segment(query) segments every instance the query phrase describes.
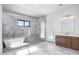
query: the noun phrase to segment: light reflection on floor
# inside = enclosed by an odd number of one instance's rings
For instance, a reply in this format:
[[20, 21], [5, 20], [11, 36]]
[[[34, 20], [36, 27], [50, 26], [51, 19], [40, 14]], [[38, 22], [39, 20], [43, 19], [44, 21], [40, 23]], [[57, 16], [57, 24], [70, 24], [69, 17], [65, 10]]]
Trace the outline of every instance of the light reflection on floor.
[[20, 51], [17, 51], [16, 54], [19, 55], [25, 55], [38, 51], [38, 47], [34, 46], [27, 48]]
[[29, 54], [28, 50], [26, 49], [19, 51], [16, 52], [16, 55], [24, 55]]

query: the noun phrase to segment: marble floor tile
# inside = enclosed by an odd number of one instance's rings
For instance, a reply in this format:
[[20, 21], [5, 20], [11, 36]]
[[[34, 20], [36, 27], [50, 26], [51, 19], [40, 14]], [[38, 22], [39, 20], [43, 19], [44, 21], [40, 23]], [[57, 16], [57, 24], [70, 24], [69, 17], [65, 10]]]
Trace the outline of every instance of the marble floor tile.
[[46, 42], [42, 42], [34, 45], [31, 45], [27, 47], [25, 46], [19, 49], [16, 49], [9, 52], [3, 53], [3, 55], [79, 55], [79, 51], [74, 50], [62, 47], [55, 45], [55, 43]]

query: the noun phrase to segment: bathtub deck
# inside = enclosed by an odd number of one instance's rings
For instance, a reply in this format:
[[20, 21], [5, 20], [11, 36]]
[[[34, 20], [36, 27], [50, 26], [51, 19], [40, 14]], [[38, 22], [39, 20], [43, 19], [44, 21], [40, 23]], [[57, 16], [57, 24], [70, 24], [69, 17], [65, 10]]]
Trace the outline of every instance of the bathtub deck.
[[46, 41], [43, 40], [38, 41], [32, 42], [27, 45], [23, 45], [16, 48], [11, 48], [7, 47], [9, 48], [4, 48], [3, 51], [3, 53], [9, 52], [15, 50], [20, 49], [24, 47], [27, 47], [31, 45], [34, 45], [38, 43], [38, 44]]

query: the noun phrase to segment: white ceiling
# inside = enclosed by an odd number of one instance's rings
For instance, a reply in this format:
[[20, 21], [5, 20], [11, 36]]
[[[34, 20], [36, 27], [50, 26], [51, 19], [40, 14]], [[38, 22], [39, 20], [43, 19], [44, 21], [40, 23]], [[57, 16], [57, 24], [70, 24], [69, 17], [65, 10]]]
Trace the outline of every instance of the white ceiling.
[[56, 10], [65, 6], [69, 6], [67, 5], [66, 5], [59, 6], [59, 4], [4, 4], [3, 6], [3, 10], [13, 12], [20, 13], [25, 15], [36, 16], [37, 17], [49, 14], [50, 13], [56, 11]]

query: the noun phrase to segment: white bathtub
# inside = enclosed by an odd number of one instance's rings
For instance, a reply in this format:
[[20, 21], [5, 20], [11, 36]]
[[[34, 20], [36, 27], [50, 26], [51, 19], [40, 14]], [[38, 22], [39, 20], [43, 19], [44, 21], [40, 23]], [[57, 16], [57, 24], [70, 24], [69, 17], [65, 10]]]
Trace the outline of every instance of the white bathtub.
[[23, 43], [24, 39], [24, 37], [20, 37], [22, 38], [9, 39], [5, 39], [3, 40], [6, 46], [7, 47], [14, 48], [19, 47], [23, 45], [28, 45], [30, 43]]

